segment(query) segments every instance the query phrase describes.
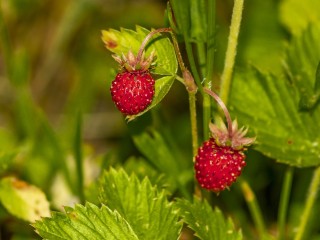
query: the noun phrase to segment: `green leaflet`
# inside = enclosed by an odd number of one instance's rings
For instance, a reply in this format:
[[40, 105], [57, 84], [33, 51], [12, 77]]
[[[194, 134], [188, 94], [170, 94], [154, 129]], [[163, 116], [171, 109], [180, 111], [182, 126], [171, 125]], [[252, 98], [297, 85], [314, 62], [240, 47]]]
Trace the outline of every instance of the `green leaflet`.
[[144, 240], [155, 239], [159, 240], [174, 239], [178, 239], [179, 234], [181, 229], [181, 225], [178, 221], [178, 217], [172, 205], [166, 198], [164, 191], [159, 192], [156, 188], [152, 186], [148, 178], [145, 178], [141, 183], [135, 175], [129, 176], [122, 170], [117, 171], [112, 168], [110, 171], [105, 173], [100, 182], [101, 188], [101, 201], [106, 204], [112, 209], [116, 209], [127, 221], [137, 235], [139, 239]]
[[308, 112], [300, 112], [298, 107], [299, 99], [299, 94], [297, 88], [284, 78], [278, 78], [272, 75], [265, 75], [254, 69], [248, 69], [244, 72], [236, 72], [234, 78], [230, 100], [230, 109], [241, 123], [245, 123], [252, 130], [257, 134], [257, 140], [256, 149], [266, 155], [282, 163], [300, 167], [314, 166], [320, 164], [320, 140], [318, 132], [320, 120], [320, 112], [318, 111], [311, 114]]
[[39, 235], [46, 239], [81, 239], [140, 240], [158, 239], [156, 240], [178, 239], [181, 229], [181, 224], [175, 211], [172, 204], [168, 202], [164, 191], [159, 192], [155, 187], [151, 186], [150, 182], [146, 177], [143, 181], [139, 181], [135, 174], [129, 177], [122, 169], [118, 170], [111, 169], [102, 176], [100, 183], [100, 198], [103, 206], [100, 208], [93, 204], [87, 202], [85, 206], [78, 204], [73, 208], [69, 207], [65, 207], [65, 213], [53, 212], [51, 218], [44, 218], [33, 225]]
[[178, 159], [181, 156], [176, 156], [171, 149], [168, 144], [160, 133], [155, 130], [149, 132], [142, 132], [138, 134], [133, 134], [133, 139], [134, 143], [138, 149], [149, 161], [159, 172], [164, 173], [167, 178], [171, 188], [175, 190], [177, 187], [181, 191], [187, 195], [184, 196], [188, 197], [189, 195], [185, 188], [187, 182], [191, 181], [193, 178], [193, 171], [191, 171], [187, 164]]
[[135, 234], [129, 225], [117, 211], [111, 211], [108, 207], [104, 206], [100, 208], [88, 202], [85, 206], [81, 205], [76, 205], [74, 209], [69, 207], [65, 208], [66, 213], [53, 212], [51, 218], [45, 218], [33, 224], [38, 234], [45, 239], [55, 240], [64, 239], [68, 239], [72, 240], [81, 239], [94, 240], [98, 239], [119, 240], [125, 239], [128, 240], [137, 240], [139, 239]]
[[319, 16], [320, 2], [317, 0], [306, 0], [302, 1], [298, 0], [283, 0], [280, 4], [280, 17], [281, 21], [289, 31], [293, 34], [300, 34], [304, 30], [305, 30], [308, 25], [316, 24], [320, 24], [320, 14]]
[[320, 78], [320, 72], [319, 68], [320, 58], [320, 24], [309, 27], [306, 29], [300, 37], [294, 38], [288, 49], [287, 53], [286, 62], [286, 70], [287, 74], [292, 82], [296, 85], [299, 91], [300, 95], [300, 101], [299, 105], [302, 110], [310, 110], [314, 108], [319, 98]]
[[231, 109], [241, 122], [244, 123], [257, 134], [257, 142], [256, 149], [260, 151], [264, 154], [282, 163], [300, 167], [314, 166], [320, 164], [320, 138], [319, 134], [320, 120], [320, 114], [317, 97], [318, 91], [318, 66], [320, 58], [320, 26], [312, 26], [305, 31], [298, 37], [294, 38], [287, 51], [286, 60], [283, 66], [285, 74], [275, 76], [264, 74], [252, 68], [245, 71], [235, 73], [230, 100]]
[[181, 216], [184, 222], [188, 224], [188, 227], [195, 231], [196, 236], [203, 240], [216, 240], [220, 239], [227, 240], [238, 240], [242, 239], [242, 235], [241, 231], [236, 231], [232, 222], [231, 219], [226, 220], [222, 212], [218, 208], [212, 209], [206, 201], [201, 201], [195, 198], [193, 203], [185, 200], [179, 199], [175, 204], [178, 209]]

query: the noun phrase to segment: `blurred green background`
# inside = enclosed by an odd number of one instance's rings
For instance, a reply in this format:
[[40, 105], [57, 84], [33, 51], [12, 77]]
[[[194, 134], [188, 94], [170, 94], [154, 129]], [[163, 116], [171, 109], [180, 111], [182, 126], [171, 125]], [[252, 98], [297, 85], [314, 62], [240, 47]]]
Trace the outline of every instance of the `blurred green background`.
[[[109, 93], [108, 84], [113, 78], [118, 66], [104, 46], [101, 40], [101, 29], [135, 28], [137, 24], [148, 29], [164, 27], [166, 23], [165, 18], [166, 0], [70, 0], [60, 1], [38, 0], [2, 0], [0, 18], [0, 155], [0, 176], [13, 175], [39, 187], [46, 193], [54, 209], [60, 209], [63, 204], [77, 200], [74, 171], [74, 159], [77, 149], [77, 127], [81, 127], [81, 142], [85, 164], [85, 185], [90, 186], [102, 168], [123, 163], [131, 155], [139, 156], [131, 140], [126, 122], [113, 104]], [[241, 67], [253, 62], [256, 67], [276, 73], [280, 71], [284, 45], [289, 36], [288, 32], [281, 26], [278, 16], [278, 6], [280, 1], [274, 0], [246, 0], [236, 66]], [[142, 127], [149, 122], [151, 114], [156, 121], [155, 125], [164, 132], [170, 132], [187, 162], [191, 165], [191, 141], [188, 111], [188, 97], [183, 85], [176, 83], [158, 108], [129, 124], [129, 128]], [[249, 164], [244, 174], [256, 192], [268, 219], [271, 223], [275, 219], [283, 167], [253, 151], [248, 156]], [[222, 69], [233, 1], [217, 1], [217, 34], [215, 66], [218, 78]], [[32, 236], [29, 225], [12, 217], [0, 205], [0, 239], [26, 239]], [[237, 189], [226, 197], [225, 193], [221, 193], [220, 205], [239, 216], [244, 213], [241, 208], [247, 210], [238, 188]], [[302, 200], [309, 177], [309, 168], [297, 173], [301, 180], [295, 186], [295, 199]], [[96, 201], [95, 191], [89, 187], [86, 197], [92, 202]]]

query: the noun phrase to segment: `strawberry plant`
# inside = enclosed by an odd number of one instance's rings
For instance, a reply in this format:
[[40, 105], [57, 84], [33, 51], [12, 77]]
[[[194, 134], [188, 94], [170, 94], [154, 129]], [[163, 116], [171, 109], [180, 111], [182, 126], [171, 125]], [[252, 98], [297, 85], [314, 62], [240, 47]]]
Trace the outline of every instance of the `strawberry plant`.
[[[162, 239], [201, 239], [206, 240], [227, 239], [319, 239], [320, 226], [315, 219], [319, 210], [320, 164], [319, 106], [320, 96], [320, 3], [310, 0], [302, 2], [295, 0], [272, 1], [254, 0], [217, 1], [213, 0], [171, 0], [162, 5], [165, 21], [160, 24], [144, 24], [138, 20], [125, 24], [126, 14], [121, 13], [120, 24], [109, 24], [100, 19], [115, 18], [108, 8], [117, 9], [110, 1], [107, 7], [100, 1], [72, 1], [61, 19], [54, 36], [42, 61], [26, 47], [19, 48], [14, 39], [15, 34], [11, 29], [16, 28], [14, 13], [22, 12], [24, 0], [0, 5], [1, 75], [6, 91], [0, 90], [0, 105], [11, 101], [14, 105], [11, 110], [4, 110], [4, 126], [0, 126], [0, 239], [133, 239], [137, 240]], [[52, 82], [74, 76], [64, 87], [73, 86], [66, 98]], [[53, 113], [58, 109], [46, 104], [51, 95], [54, 103], [64, 107], [56, 118]], [[45, 5], [38, 4], [24, 11], [41, 10]], [[156, 18], [149, 5], [148, 11], [137, 11], [149, 16]], [[94, 29], [84, 18], [97, 22]], [[117, 130], [117, 124], [122, 124], [121, 130]], [[93, 110], [98, 108], [104, 115]], [[101, 40], [97, 35], [101, 31]]]

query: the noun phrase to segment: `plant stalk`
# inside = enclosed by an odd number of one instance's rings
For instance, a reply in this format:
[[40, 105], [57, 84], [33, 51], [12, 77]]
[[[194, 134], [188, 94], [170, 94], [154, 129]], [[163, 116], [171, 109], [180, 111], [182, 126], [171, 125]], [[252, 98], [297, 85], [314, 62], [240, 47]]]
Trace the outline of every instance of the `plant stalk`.
[[259, 239], [263, 239], [262, 238], [265, 233], [265, 225], [262, 216], [260, 208], [257, 201], [254, 193], [247, 182], [246, 181], [242, 179], [241, 182], [241, 187], [243, 194], [248, 206], [254, 222], [258, 231], [258, 233], [260, 237]]
[[[215, 51], [214, 47], [215, 41], [215, 13], [216, 9], [215, 0], [208, 0], [208, 19], [207, 42], [207, 48], [206, 71], [206, 75], [204, 81], [204, 87], [210, 90], [212, 90], [212, 86], [214, 70], [214, 59]], [[211, 120], [211, 97], [206, 94], [204, 95], [203, 96], [203, 131], [204, 139], [206, 139], [211, 136], [210, 135], [209, 128], [209, 123]]]
[[311, 214], [313, 206], [316, 200], [318, 192], [320, 185], [320, 167], [317, 167], [314, 172], [312, 180], [309, 188], [307, 197], [305, 207], [300, 219], [300, 225], [299, 225], [297, 233], [294, 239], [297, 240], [301, 240], [305, 231], [306, 227], [307, 224]]
[[76, 122], [76, 128], [74, 144], [74, 155], [76, 164], [77, 178], [77, 190], [81, 203], [84, 204], [85, 202], [84, 186], [84, 182], [83, 159], [81, 142], [82, 136], [81, 132], [82, 120], [81, 113], [78, 113], [77, 119]]
[[229, 138], [231, 139], [233, 135], [233, 133], [232, 120], [229, 112], [226, 106], [222, 100], [217, 94], [210, 90], [206, 88], [205, 87], [204, 92], [207, 93], [212, 96], [219, 105], [223, 111], [224, 114], [227, 121], [228, 130]]
[[278, 236], [278, 240], [284, 240], [285, 238], [286, 216], [287, 218], [288, 205], [292, 186], [292, 182], [294, 170], [294, 168], [289, 166], [286, 170], [284, 178], [284, 180], [281, 193], [279, 210], [278, 213], [278, 230], [279, 234]]
[[228, 39], [228, 44], [227, 48], [225, 61], [224, 68], [221, 79], [221, 85], [220, 96], [222, 100], [226, 105], [228, 104], [228, 100], [231, 83], [234, 66], [236, 54], [236, 50], [238, 41], [238, 38], [242, 16], [242, 12], [243, 8], [244, 0], [235, 0], [234, 6], [233, 9], [232, 18], [230, 27], [230, 31]]
[[197, 124], [196, 105], [196, 98], [195, 93], [191, 92], [189, 92], [189, 103], [190, 115], [191, 125], [192, 143], [193, 157], [195, 157], [197, 153], [198, 145], [198, 139]]
[[172, 32], [172, 29], [170, 28], [159, 28], [161, 29], [157, 29], [150, 32], [144, 39], [140, 47], [139, 51], [137, 55], [137, 62], [140, 62], [141, 59], [145, 48], [148, 43], [153, 36], [158, 33], [165, 32]]

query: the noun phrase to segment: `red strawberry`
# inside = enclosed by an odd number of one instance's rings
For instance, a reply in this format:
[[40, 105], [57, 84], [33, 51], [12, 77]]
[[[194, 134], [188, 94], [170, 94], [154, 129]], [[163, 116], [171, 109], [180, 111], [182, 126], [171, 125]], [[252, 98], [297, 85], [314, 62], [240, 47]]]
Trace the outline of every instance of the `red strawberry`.
[[151, 104], [155, 91], [155, 81], [148, 71], [136, 70], [138, 71], [127, 71], [120, 73], [118, 73], [114, 81], [113, 81], [110, 89], [113, 101], [121, 112], [126, 115], [135, 115], [141, 112], [147, 108]]
[[225, 125], [220, 128], [213, 124], [210, 124], [210, 129], [212, 133], [212, 137], [201, 146], [198, 150], [197, 156], [195, 158], [195, 164], [194, 166], [197, 179], [201, 187], [218, 193], [232, 185], [240, 175], [243, 168], [246, 164], [245, 160], [246, 156], [243, 152], [244, 148], [242, 147], [252, 144], [255, 140], [255, 138], [248, 138], [244, 137], [247, 132], [247, 129], [238, 129], [237, 120], [232, 123], [228, 122], [231, 129], [227, 129]]
[[122, 57], [117, 56], [113, 56], [115, 60], [119, 63], [122, 70], [123, 71], [117, 74], [115, 79], [112, 83], [110, 89], [113, 101], [117, 107], [123, 114], [128, 115], [135, 115], [145, 110], [152, 102], [155, 91], [155, 81], [149, 72], [150, 65], [151, 65], [154, 58], [154, 51], [148, 58], [144, 59], [144, 52], [136, 57], [130, 50], [127, 55], [128, 56], [123, 55]]
[[198, 151], [198, 155], [196, 156], [195, 163], [196, 178], [198, 181], [201, 187], [211, 190], [215, 192], [219, 192], [230, 186], [234, 182], [236, 181], [237, 177], [241, 174], [242, 168], [246, 165], [244, 153], [240, 150], [236, 150], [229, 146], [219, 146], [212, 137], [207, 141], [205, 141]]
[[195, 167], [196, 177], [201, 187], [218, 193], [232, 185], [240, 175], [243, 167], [246, 165], [245, 158], [246, 157], [243, 152], [245, 146], [252, 144], [255, 140], [255, 138], [246, 138], [247, 129], [242, 128], [238, 129], [238, 125], [236, 120], [232, 121], [229, 113], [225, 105], [218, 95], [211, 91], [210, 89], [204, 88], [204, 92], [212, 96], [219, 105], [223, 111], [227, 121], [227, 128], [223, 123], [219, 128], [217, 125], [210, 123], [209, 126], [212, 136], [209, 140], [204, 142], [202, 146], [198, 150], [198, 152], [195, 158]]

